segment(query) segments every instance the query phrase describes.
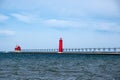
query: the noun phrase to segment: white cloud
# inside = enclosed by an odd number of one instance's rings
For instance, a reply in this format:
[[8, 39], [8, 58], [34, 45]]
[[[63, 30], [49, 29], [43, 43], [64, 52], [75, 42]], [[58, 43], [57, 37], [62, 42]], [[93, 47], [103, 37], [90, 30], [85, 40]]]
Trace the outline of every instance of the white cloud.
[[85, 24], [83, 22], [79, 22], [70, 20], [66, 20], [52, 19], [47, 19], [49, 20], [44, 20], [43, 22], [44, 24], [49, 26], [52, 27], [70, 27], [68, 28], [73, 27], [85, 27]]
[[79, 29], [81, 30], [85, 29], [83, 30], [93, 30], [91, 31], [96, 30], [104, 31], [115, 32], [120, 32], [120, 27], [118, 23], [116, 22], [102, 21], [96, 21], [92, 20], [86, 21], [76, 21], [62, 20], [52, 19], [47, 20], [43, 21], [44, 25], [46, 25], [52, 27], [58, 27], [62, 28], [66, 27], [71, 28], [77, 28], [79, 31]]
[[[102, 30], [115, 31], [120, 32], [119, 30], [119, 26], [118, 22], [109, 22], [110, 20], [108, 20], [104, 22], [103, 21], [99, 21], [98, 22], [99, 18], [97, 18], [93, 20], [90, 20], [95, 16], [103, 18], [100, 20], [103, 20], [109, 17], [112, 19], [111, 21], [114, 21], [117, 17], [117, 20], [120, 16], [119, 6], [117, 2], [117, 0], [58, 0], [60, 1], [52, 0], [43, 0], [45, 1], [37, 0], [34, 1], [30, 0], [24, 0], [16, 1], [14, 0], [14, 3], [10, 1], [12, 0], [6, 0], [5, 3], [8, 3], [3, 6], [3, 7], [9, 4], [11, 4], [6, 7], [10, 7], [7, 9], [15, 9], [16, 11], [19, 10], [24, 10], [29, 14], [20, 13], [16, 13], [10, 14], [14, 17], [20, 21], [27, 23], [36, 23], [38, 26], [42, 24], [44, 25], [42, 26], [46, 25], [52, 27], [72, 27], [83, 28], [93, 30]], [[43, 15], [42, 17], [43, 19], [40, 19], [40, 16]], [[38, 17], [33, 17], [33, 15], [35, 15]], [[46, 18], [50, 18], [52, 19], [45, 19]], [[54, 17], [53, 20], [51, 17]], [[32, 15], [27, 15], [30, 14]]]
[[11, 15], [20, 21], [27, 23], [30, 23], [31, 21], [30, 17], [27, 16], [22, 14], [16, 13], [15, 13], [11, 14]]
[[119, 32], [120, 34], [120, 25], [118, 23], [112, 22], [98, 22], [95, 26], [97, 27], [94, 29], [99, 30], [100, 30], [112, 32]]
[[116, 0], [63, 0], [65, 1], [61, 0], [63, 1], [57, 1], [49, 2], [52, 4], [46, 5], [50, 8], [47, 8], [52, 10], [50, 11], [52, 11], [59, 15], [64, 16], [70, 16], [68, 17], [73, 16], [83, 16], [81, 17], [85, 16], [83, 17], [97, 16], [95, 15], [100, 16], [107, 16], [111, 17], [116, 16], [114, 17], [119, 16], [120, 18], [120, 13], [119, 8], [120, 8]]
[[11, 16], [22, 22], [31, 24], [34, 23], [40, 23], [41, 20], [38, 15], [29, 14], [28, 12], [23, 12], [19, 13], [14, 13], [10, 14]]
[[30, 0], [18, 0], [20, 1], [12, 0], [14, 1], [9, 0], [5, 0], [3, 3], [2, 8], [4, 9], [8, 9], [8, 10], [12, 9], [17, 10], [30, 11], [30, 13], [38, 13], [39, 15], [42, 14], [46, 14], [46, 12], [48, 12], [52, 14], [54, 14], [58, 16], [89, 16], [93, 15], [92, 16], [96, 15], [111, 16], [120, 16], [120, 12], [119, 10], [120, 8], [118, 0], [58, 0], [60, 1], [56, 0], [34, 0], [36, 1]]
[[15, 35], [15, 32], [10, 30], [0, 30], [0, 35], [6, 35], [10, 36]]
[[119, 6], [118, 5], [116, 0], [84, 0], [87, 2], [82, 1], [84, 2], [83, 7], [84, 10], [89, 14], [89, 13], [92, 14], [96, 14], [106, 16], [120, 16]]
[[9, 19], [9, 17], [5, 15], [1, 14], [0, 15], [0, 21], [4, 21]]
[[46, 20], [45, 19], [44, 24], [46, 24], [50, 26], [57, 27], [61, 27], [59, 26], [64, 27], [70, 25], [70, 21], [61, 20], [53, 19], [48, 19], [50, 20]]

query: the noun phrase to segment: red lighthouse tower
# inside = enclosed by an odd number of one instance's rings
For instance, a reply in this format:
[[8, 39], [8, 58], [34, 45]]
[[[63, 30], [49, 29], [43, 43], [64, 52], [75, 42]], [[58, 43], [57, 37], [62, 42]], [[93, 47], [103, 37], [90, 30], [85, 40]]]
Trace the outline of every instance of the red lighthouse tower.
[[60, 38], [59, 43], [59, 48], [58, 53], [62, 53], [63, 51], [63, 42], [62, 38]]
[[15, 50], [15, 52], [20, 52], [21, 51], [21, 47], [18, 45], [16, 45]]

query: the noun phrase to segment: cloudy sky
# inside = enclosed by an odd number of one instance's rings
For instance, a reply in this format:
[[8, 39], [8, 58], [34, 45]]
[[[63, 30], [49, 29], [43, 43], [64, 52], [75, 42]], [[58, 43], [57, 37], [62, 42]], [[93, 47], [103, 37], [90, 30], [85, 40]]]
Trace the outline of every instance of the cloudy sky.
[[31, 49], [38, 48], [58, 48], [58, 41], [60, 37], [62, 37], [64, 42], [64, 48], [74, 48], [95, 47], [120, 47], [120, 1], [118, 0], [0, 0], [0, 50], [14, 50], [14, 48], [18, 43], [22, 48], [26, 49], [33, 48]]

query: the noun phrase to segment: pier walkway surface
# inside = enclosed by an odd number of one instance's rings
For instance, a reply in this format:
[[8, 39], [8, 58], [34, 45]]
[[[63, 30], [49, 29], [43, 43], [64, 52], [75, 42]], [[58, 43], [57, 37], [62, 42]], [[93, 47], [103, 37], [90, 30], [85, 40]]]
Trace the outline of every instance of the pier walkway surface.
[[[76, 54], [120, 54], [120, 48], [64, 48], [62, 53], [73, 54], [73, 53]], [[58, 53], [58, 49], [22, 49], [21, 52], [24, 53]]]

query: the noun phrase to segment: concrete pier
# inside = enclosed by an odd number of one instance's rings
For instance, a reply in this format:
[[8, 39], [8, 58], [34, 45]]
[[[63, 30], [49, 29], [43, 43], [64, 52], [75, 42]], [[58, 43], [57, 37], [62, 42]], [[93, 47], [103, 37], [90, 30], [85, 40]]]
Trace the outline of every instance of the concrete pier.
[[[84, 54], [120, 54], [120, 48], [64, 48], [63, 50], [63, 54], [66, 53], [71, 53]], [[22, 49], [21, 52], [28, 53], [28, 52], [31, 53], [58, 53], [58, 49]]]

